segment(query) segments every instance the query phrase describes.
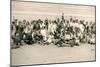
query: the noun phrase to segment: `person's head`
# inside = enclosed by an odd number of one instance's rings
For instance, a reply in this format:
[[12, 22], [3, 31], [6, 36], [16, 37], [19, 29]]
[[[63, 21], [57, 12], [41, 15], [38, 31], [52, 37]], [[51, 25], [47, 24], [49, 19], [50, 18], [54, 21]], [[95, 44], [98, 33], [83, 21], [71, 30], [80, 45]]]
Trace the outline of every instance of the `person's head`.
[[43, 29], [47, 28], [45, 27], [44, 25]]
[[88, 21], [86, 21], [86, 25], [88, 25]]
[[69, 23], [68, 19], [67, 22], [68, 23]]
[[78, 23], [78, 19], [76, 19], [76, 23]]
[[24, 22], [26, 22], [25, 18], [23, 21]]
[[16, 33], [15, 36], [19, 36], [19, 33]]
[[13, 25], [17, 25], [18, 21], [18, 19], [14, 19], [13, 23], [15, 24]]
[[49, 24], [51, 24], [51, 20], [49, 20]]
[[12, 24], [14, 25], [15, 23], [13, 20]]
[[90, 25], [92, 25], [92, 21], [90, 21]]
[[53, 35], [52, 31], [51, 33], [50, 31], [50, 35]]
[[45, 22], [48, 22], [48, 18], [47, 19], [46, 17]]
[[22, 25], [20, 24], [23, 22], [19, 21], [18, 25]]
[[19, 19], [14, 19], [15, 22], [19, 21], [17, 20]]
[[60, 22], [60, 20], [61, 19], [57, 18], [57, 22]]
[[29, 25], [29, 22], [27, 21], [26, 25]]
[[73, 23], [75, 23], [75, 20], [73, 20]]
[[70, 22], [74, 21], [73, 20], [72, 16], [70, 16]]

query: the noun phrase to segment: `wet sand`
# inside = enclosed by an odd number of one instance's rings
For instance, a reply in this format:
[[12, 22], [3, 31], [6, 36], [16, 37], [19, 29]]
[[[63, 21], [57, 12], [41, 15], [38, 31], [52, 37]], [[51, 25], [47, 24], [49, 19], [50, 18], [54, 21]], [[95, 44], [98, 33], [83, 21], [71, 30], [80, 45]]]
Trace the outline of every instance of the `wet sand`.
[[11, 53], [12, 53], [11, 57], [12, 65], [23, 65], [36, 64], [40, 64], [53, 63], [57, 63], [68, 62], [72, 62], [87, 61], [94, 61], [95, 59], [95, 45], [85, 44], [81, 44], [80, 46], [68, 47], [58, 47], [52, 44], [43, 46], [38, 44], [34, 44], [36, 45], [24, 45], [17, 49], [11, 49]]

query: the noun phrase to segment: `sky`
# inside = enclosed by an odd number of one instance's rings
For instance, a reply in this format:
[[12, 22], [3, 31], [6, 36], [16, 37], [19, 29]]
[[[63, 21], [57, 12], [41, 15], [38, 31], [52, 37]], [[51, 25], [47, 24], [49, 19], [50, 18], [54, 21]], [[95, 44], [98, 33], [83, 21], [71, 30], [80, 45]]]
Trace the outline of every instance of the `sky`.
[[12, 1], [12, 15], [14, 18], [25, 19], [29, 20], [33, 19], [37, 19], [38, 18], [43, 19], [47, 17], [51, 19], [53, 19], [57, 17], [61, 17], [61, 16], [63, 12], [65, 17], [71, 16], [75, 16], [79, 18], [82, 17], [80, 18], [84, 19], [82, 18], [94, 21], [95, 19], [95, 7], [94, 6], [90, 6], [76, 5], [61, 4], [58, 4], [44, 3], [32, 2], [28, 2], [16, 1]]

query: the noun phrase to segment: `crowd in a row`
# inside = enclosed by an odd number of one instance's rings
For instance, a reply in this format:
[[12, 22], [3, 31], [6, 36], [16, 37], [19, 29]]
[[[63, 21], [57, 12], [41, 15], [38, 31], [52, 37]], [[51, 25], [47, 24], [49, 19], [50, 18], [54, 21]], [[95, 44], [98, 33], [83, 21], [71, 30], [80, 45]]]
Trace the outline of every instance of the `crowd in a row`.
[[56, 20], [51, 20], [48, 18], [47, 18], [44, 20], [41, 19], [29, 21], [25, 20], [21, 20], [21, 21], [18, 19], [13, 19], [11, 23], [11, 38], [12, 46], [14, 46], [16, 48], [24, 44], [23, 43], [23, 42], [30, 45], [30, 44], [34, 44], [38, 43], [42, 45], [48, 45], [52, 43], [55, 45], [60, 46], [65, 46], [66, 44], [72, 47], [76, 45], [80, 45], [80, 43], [95, 43], [95, 37], [96, 33], [95, 31], [96, 27], [95, 26], [95, 22], [82, 20], [76, 18], [70, 17], [70, 19], [64, 18], [64, 16], [63, 14], [61, 18], [54, 19]]

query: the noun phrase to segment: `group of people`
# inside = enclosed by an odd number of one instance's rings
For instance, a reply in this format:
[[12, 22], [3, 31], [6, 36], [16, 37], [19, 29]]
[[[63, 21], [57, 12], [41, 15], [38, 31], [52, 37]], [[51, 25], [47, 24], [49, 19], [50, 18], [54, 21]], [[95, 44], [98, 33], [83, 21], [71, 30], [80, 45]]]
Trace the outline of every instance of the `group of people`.
[[62, 47], [63, 46], [70, 46], [72, 47], [76, 45], [77, 46], [79, 46], [81, 42], [82, 43], [94, 43], [96, 42], [92, 42], [91, 39], [94, 39], [95, 41], [95, 33], [96, 35], [95, 28], [95, 22], [91, 22], [93, 21], [89, 22], [84, 20], [80, 20], [76, 18], [73, 18], [71, 15], [70, 19], [64, 18], [64, 14], [63, 13], [61, 18], [62, 19], [58, 18], [54, 20], [51, 20], [47, 18], [45, 20], [39, 19], [30, 21], [24, 20], [21, 21], [17, 19], [13, 19], [11, 23], [11, 38], [12, 46], [13, 48], [17, 48], [24, 44], [25, 43], [29, 45], [35, 44], [37, 43], [43, 45], [50, 45], [52, 43], [55, 45]]

